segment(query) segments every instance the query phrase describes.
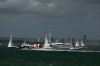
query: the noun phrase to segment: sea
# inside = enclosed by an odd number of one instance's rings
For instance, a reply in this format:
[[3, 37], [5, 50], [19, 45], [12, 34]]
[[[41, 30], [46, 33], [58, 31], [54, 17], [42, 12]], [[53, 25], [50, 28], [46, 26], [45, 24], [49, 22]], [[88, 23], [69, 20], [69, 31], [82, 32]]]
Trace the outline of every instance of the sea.
[[[89, 48], [89, 52], [88, 49], [86, 53], [86, 51], [81, 51], [83, 52], [79, 51], [78, 52], [76, 51], [43, 51], [27, 50], [21, 50], [17, 48], [8, 48], [7, 45], [3, 44], [5, 45], [0, 45], [0, 66], [100, 66], [100, 45], [94, 46], [94, 45], [89, 47]], [[94, 49], [90, 50], [92, 48]]]

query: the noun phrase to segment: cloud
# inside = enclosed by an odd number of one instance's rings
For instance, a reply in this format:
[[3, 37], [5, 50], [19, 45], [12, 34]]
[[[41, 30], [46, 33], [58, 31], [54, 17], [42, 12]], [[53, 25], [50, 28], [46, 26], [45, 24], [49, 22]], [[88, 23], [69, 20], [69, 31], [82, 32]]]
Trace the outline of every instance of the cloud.
[[[67, 34], [70, 38], [70, 36], [74, 36], [76, 37], [80, 35], [80, 36], [85, 32], [89, 34], [91, 34], [91, 38], [93, 33], [94, 36], [92, 37], [96, 37], [100, 38], [99, 37], [94, 35], [100, 34], [100, 32], [98, 33], [97, 31], [99, 30], [100, 26], [99, 27], [100, 21], [100, 1], [98, 0], [0, 0], [0, 29], [2, 33], [0, 34], [3, 36], [7, 36], [7, 34], [14, 33], [17, 35], [15, 36], [21, 36], [20, 34], [22, 33], [23, 35], [28, 37], [30, 35], [32, 37], [34, 33], [34, 37], [39, 36], [45, 37], [42, 35], [44, 34], [48, 31], [50, 26], [53, 28], [53, 35], [57, 37], [65, 37]], [[62, 35], [60, 34], [65, 33]], [[20, 30], [21, 32], [19, 32]], [[76, 31], [76, 35], [75, 33]], [[27, 34], [28, 32], [28, 35]]]
[[[1, 0], [0, 3], [0, 14], [4, 15], [5, 17], [7, 17], [6, 15], [8, 15], [8, 13], [11, 17], [11, 13], [13, 17], [11, 18], [15, 18], [19, 19], [19, 17], [23, 19], [27, 18], [27, 19], [31, 18], [29, 19], [33, 18], [34, 19], [38, 18], [49, 19], [62, 19], [66, 20], [66, 19], [70, 20], [73, 19], [77, 19], [88, 18], [86, 17], [90, 18], [94, 16], [95, 13], [95, 15], [96, 17], [99, 12], [100, 13], [99, 11], [100, 11], [100, 10], [97, 11], [96, 10], [98, 9], [97, 3], [99, 3], [99, 0], [76, 0], [72, 1], [74, 0], [4, 0], [6, 1]], [[9, 15], [8, 18], [10, 18]], [[89, 15], [91, 17], [88, 17]], [[98, 13], [96, 13], [94, 12], [96, 12]], [[94, 4], [96, 5], [93, 5]]]
[[48, 3], [49, 2], [43, 2], [36, 0], [7, 0], [3, 2], [1, 0], [0, 3], [0, 13], [3, 14], [1, 13], [6, 14], [10, 14], [8, 13], [13, 14], [11, 13], [15, 14], [19, 12], [19, 14], [22, 13], [40, 13], [49, 12], [53, 11], [56, 7], [56, 4], [52, 2]]

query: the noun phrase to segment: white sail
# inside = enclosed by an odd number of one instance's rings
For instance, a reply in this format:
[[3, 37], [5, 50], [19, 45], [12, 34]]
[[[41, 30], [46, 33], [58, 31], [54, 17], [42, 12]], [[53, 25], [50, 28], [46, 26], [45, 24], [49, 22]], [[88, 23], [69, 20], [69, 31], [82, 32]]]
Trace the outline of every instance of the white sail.
[[73, 45], [72, 44], [72, 37], [70, 43], [70, 48], [68, 49], [74, 49]]
[[12, 34], [11, 34], [9, 42], [7, 47], [17, 47], [13, 44], [12, 39]]
[[79, 47], [79, 43], [77, 39], [76, 42], [75, 46], [78, 47]]
[[47, 36], [46, 34], [45, 41], [43, 47], [44, 48], [51, 48], [48, 41]]
[[73, 47], [72, 39], [71, 37], [70, 48], [69, 47], [70, 50], [79, 49], [78, 47], [74, 46]]
[[83, 40], [82, 40], [80, 45], [83, 46], [85, 46], [83, 42]]

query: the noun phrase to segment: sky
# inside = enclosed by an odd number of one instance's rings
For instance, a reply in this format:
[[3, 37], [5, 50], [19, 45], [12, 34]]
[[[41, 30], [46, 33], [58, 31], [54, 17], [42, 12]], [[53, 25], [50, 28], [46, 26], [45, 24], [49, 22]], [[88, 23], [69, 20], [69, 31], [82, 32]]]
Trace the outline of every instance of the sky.
[[46, 34], [48, 35], [50, 27], [51, 27], [53, 37], [56, 38], [68, 38], [72, 37], [80, 39], [82, 39], [84, 34], [86, 33], [87, 37], [87, 39], [100, 39], [100, 0], [0, 0], [0, 37], [10, 37], [10, 33], [11, 35], [12, 33], [13, 37], [23, 38], [21, 37], [28, 38], [43, 38], [47, 35]]

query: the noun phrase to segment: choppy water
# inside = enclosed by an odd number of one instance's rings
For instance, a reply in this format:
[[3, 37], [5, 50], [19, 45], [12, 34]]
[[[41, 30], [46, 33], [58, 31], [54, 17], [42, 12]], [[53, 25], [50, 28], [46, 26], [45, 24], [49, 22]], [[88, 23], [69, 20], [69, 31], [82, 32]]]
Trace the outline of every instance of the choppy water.
[[2, 45], [1, 47], [0, 45], [0, 66], [100, 66], [100, 53], [99, 51], [96, 51], [96, 50], [98, 49], [97, 48], [93, 48], [95, 49], [96, 53], [95, 51], [94, 53], [94, 50], [92, 53], [92, 50], [88, 52], [85, 51], [81, 52], [77, 51], [73, 52], [67, 51], [37, 51], [23, 50], [25, 51], [14, 48], [7, 48], [6, 45]]

